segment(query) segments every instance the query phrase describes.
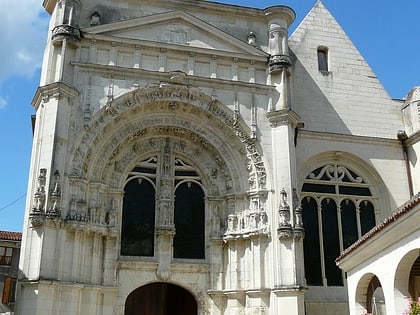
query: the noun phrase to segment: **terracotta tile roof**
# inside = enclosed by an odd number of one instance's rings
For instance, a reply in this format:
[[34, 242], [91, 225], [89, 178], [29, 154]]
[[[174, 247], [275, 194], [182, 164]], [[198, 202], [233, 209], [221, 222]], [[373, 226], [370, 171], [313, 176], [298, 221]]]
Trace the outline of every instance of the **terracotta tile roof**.
[[420, 204], [420, 192], [419, 192], [411, 198], [405, 203], [401, 206], [388, 217], [365, 234], [358, 240], [349, 247], [342, 252], [340, 256], [335, 260], [337, 265], [341, 260], [376, 234], [381, 231], [407, 213], [417, 205]]
[[16, 232], [4, 231], [0, 230], [0, 240], [17, 241], [21, 241], [22, 239], [22, 233], [18, 232]]

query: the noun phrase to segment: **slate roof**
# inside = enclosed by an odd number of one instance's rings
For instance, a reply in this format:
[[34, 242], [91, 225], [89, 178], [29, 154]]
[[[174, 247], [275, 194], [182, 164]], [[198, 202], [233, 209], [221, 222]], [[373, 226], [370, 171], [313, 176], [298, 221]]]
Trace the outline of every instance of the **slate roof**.
[[359, 247], [368, 240], [394, 222], [414, 208], [416, 205], [420, 204], [420, 192], [419, 192], [411, 198], [405, 203], [396, 210], [388, 217], [365, 234], [357, 241], [350, 246], [342, 252], [340, 256], [336, 260], [336, 264], [339, 264], [342, 259]]
[[0, 230], [0, 240], [15, 241], [19, 241], [19, 243], [22, 239], [22, 234], [21, 232], [17, 232], [5, 231]]

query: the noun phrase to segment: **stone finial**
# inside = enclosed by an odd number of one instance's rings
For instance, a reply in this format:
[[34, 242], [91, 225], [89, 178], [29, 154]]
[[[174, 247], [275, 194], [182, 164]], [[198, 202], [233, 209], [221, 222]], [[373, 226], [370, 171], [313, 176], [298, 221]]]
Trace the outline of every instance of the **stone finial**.
[[101, 15], [96, 11], [92, 13], [90, 17], [90, 26], [96, 26], [101, 24]]
[[256, 46], [256, 36], [253, 32], [249, 32], [247, 36], [247, 41], [249, 45]]

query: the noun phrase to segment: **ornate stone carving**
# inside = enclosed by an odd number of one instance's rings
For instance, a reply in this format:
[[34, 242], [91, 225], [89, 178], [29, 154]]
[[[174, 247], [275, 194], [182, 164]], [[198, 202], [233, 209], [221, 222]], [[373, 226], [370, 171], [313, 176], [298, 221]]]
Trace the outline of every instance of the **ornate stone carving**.
[[[125, 114], [131, 121], [133, 116], [140, 112], [159, 111], [163, 113], [171, 108], [170, 104], [176, 103], [178, 112], [187, 111], [192, 115], [202, 112], [203, 117], [208, 120], [209, 114], [215, 118], [209, 122], [214, 125], [213, 130], [222, 130], [228, 128], [240, 141], [248, 155], [251, 173], [250, 177], [251, 189], [260, 189], [266, 186], [266, 173], [262, 158], [250, 133], [244, 129], [244, 124], [233, 112], [229, 112], [224, 109], [218, 100], [195, 89], [183, 86], [170, 84], [160, 87], [134, 90], [112, 101], [108, 107], [97, 114], [92, 120], [74, 151], [73, 166], [74, 176], [83, 172], [101, 174], [88, 169], [92, 166], [105, 166], [107, 162], [101, 163], [92, 163], [91, 157], [87, 152], [87, 148], [92, 148], [102, 143], [110, 122], [114, 120], [113, 124], [124, 120]], [[144, 129], [145, 120], [139, 122], [140, 128], [134, 128], [134, 124], [127, 127], [125, 135], [121, 133], [114, 135], [120, 139], [129, 133], [128, 127], [136, 131]], [[148, 126], [167, 124], [161, 118], [149, 119]], [[199, 129], [190, 122], [185, 120], [178, 123], [187, 125], [189, 130], [193, 127]], [[195, 134], [203, 134], [206, 130], [200, 128]], [[118, 145], [114, 145], [109, 152], [113, 152]], [[146, 119], [146, 114], [141, 119]], [[134, 106], [141, 103], [141, 106]], [[81, 161], [79, 156], [83, 157]]]
[[47, 171], [44, 167], [39, 170], [38, 183], [36, 191], [34, 195], [34, 199], [33, 204], [32, 211], [29, 216], [30, 221], [33, 228], [37, 228], [43, 225], [45, 221], [45, 210], [46, 190], [45, 192], [46, 176]]
[[70, 203], [70, 209], [68, 213], [67, 212], [66, 220], [69, 221], [73, 221], [84, 222], [88, 221], [88, 217], [87, 204], [85, 200], [81, 199], [77, 199], [74, 195]]
[[54, 174], [54, 179], [53, 188], [50, 194], [50, 206], [48, 209], [47, 214], [47, 218], [55, 218], [60, 217], [61, 213], [61, 191], [60, 178], [60, 174], [58, 170], [56, 170]]
[[46, 174], [47, 170], [45, 168], [41, 168], [39, 172], [38, 181], [38, 186], [34, 195], [34, 205], [32, 209], [33, 213], [40, 213], [44, 212], [45, 200], [45, 194]]
[[70, 40], [76, 42], [76, 41], [80, 41], [81, 37], [81, 35], [80, 30], [76, 27], [69, 25], [57, 25], [52, 31], [52, 41], [54, 44], [60, 42], [61, 42], [65, 39]]
[[287, 55], [273, 55], [269, 57], [268, 63], [269, 67], [269, 71], [270, 73], [273, 72], [286, 69], [290, 67], [292, 63], [290, 57]]
[[[266, 198], [266, 192], [261, 191], [259, 192], [252, 192], [249, 196], [249, 208], [238, 211], [233, 210], [238, 207], [235, 205], [233, 200], [227, 204], [231, 203], [233, 209], [228, 210], [230, 213], [227, 218], [227, 228], [223, 238], [226, 241], [237, 239], [247, 239], [251, 237], [264, 235], [269, 236], [268, 219], [264, 206], [264, 202]], [[241, 203], [239, 200], [235, 203]], [[242, 203], [245, 203], [245, 199]]]
[[292, 226], [290, 220], [290, 207], [287, 200], [287, 194], [286, 192], [283, 188], [280, 193], [279, 217], [279, 220], [278, 235], [280, 239], [293, 237], [293, 231]]
[[305, 233], [303, 224], [302, 215], [302, 209], [297, 192], [297, 188], [293, 188], [293, 196], [294, 216], [294, 237], [299, 239], [300, 238], [304, 238]]
[[279, 227], [287, 227], [291, 226], [290, 221], [290, 207], [287, 201], [287, 194], [286, 192], [283, 188], [280, 193], [280, 197], [279, 216]]

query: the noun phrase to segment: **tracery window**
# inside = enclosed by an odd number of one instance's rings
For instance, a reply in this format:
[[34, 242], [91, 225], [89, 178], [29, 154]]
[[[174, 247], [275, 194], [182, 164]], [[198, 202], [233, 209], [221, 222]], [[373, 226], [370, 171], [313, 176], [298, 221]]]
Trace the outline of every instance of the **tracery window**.
[[343, 275], [340, 269], [336, 266], [335, 261], [342, 251], [353, 243], [375, 225], [375, 199], [371, 193], [370, 186], [363, 178], [347, 167], [335, 163], [326, 165], [313, 170], [304, 180], [302, 188], [302, 212], [305, 229], [304, 249], [305, 265], [305, 273], [307, 285], [323, 286], [343, 286]]
[[173, 229], [174, 233], [173, 242], [173, 252], [174, 258], [194, 259], [205, 259], [205, 226], [204, 215], [205, 211], [204, 192], [201, 186], [201, 179], [195, 168], [191, 165], [179, 158], [172, 158], [170, 153], [165, 151], [164, 153], [142, 161], [129, 173], [124, 191], [121, 238], [121, 256], [154, 256], [154, 249], [156, 241], [156, 229]]

